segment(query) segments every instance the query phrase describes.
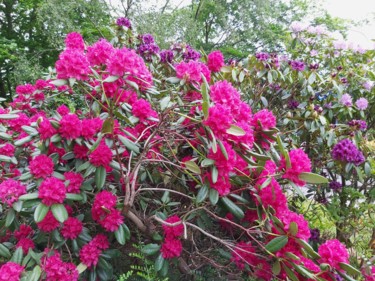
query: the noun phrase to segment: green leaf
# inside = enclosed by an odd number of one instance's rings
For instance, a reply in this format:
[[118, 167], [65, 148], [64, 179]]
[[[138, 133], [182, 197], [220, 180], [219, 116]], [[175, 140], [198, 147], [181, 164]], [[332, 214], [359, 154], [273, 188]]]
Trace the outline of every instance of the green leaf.
[[214, 183], [216, 183], [218, 179], [218, 170], [215, 165], [214, 167], [213, 165], [211, 173], [212, 181]]
[[6, 140], [12, 140], [12, 136], [3, 132], [0, 132], [0, 138]]
[[101, 167], [97, 167], [95, 173], [95, 183], [97, 187], [97, 188], [101, 189], [104, 186], [106, 178], [106, 169], [104, 167], [100, 166]]
[[212, 188], [211, 187], [209, 194], [209, 199], [212, 205], [215, 206], [217, 203], [219, 199], [219, 194], [217, 190]]
[[271, 159], [271, 157], [264, 155], [259, 154], [252, 151], [247, 151], [250, 155], [259, 160], [266, 161]]
[[117, 240], [120, 245], [125, 245], [126, 240], [125, 235], [124, 228], [123, 230], [122, 225], [120, 225], [118, 229], [114, 232], [116, 240]]
[[266, 250], [272, 253], [277, 251], [281, 249], [286, 245], [288, 241], [288, 237], [286, 236], [279, 236], [273, 239], [265, 246]]
[[140, 150], [138, 146], [133, 142], [131, 141], [127, 138], [121, 135], [118, 135], [119, 140], [125, 145], [125, 147], [134, 152], [138, 154], [139, 154]]
[[298, 277], [295, 274], [292, 270], [283, 264], [283, 267], [286, 272], [287, 275], [291, 281], [299, 281]]
[[111, 134], [113, 133], [114, 125], [114, 119], [112, 118], [107, 118], [104, 122], [102, 126], [101, 133], [104, 134]]
[[51, 210], [55, 218], [61, 223], [62, 223], [68, 219], [68, 213], [64, 205], [62, 204], [54, 204], [51, 206]]
[[226, 131], [226, 133], [234, 136], [242, 136], [246, 135], [246, 133], [242, 128], [235, 125], [231, 125]]
[[41, 222], [44, 218], [49, 210], [49, 207], [45, 205], [42, 203], [40, 203], [36, 208], [34, 214], [34, 219], [36, 223]]
[[19, 115], [15, 114], [0, 114], [0, 120], [8, 120], [15, 119], [19, 118]]
[[11, 256], [11, 254], [8, 248], [2, 244], [0, 244], [0, 256], [5, 257], [3, 258], [9, 259]]
[[236, 218], [241, 219], [244, 217], [244, 213], [242, 209], [239, 207], [232, 201], [227, 197], [222, 197], [221, 200], [230, 213], [232, 213]]
[[19, 197], [19, 200], [25, 201], [35, 199], [39, 198], [38, 197], [38, 193], [28, 193], [30, 194], [26, 194]]
[[165, 80], [170, 83], [175, 84], [179, 83], [179, 82], [182, 80], [176, 77], [170, 77]]
[[155, 262], [155, 269], [157, 272], [161, 270], [163, 266], [165, 260], [164, 259], [161, 253], [156, 259]]
[[0, 155], [0, 162], [4, 162], [9, 163], [12, 161], [11, 157], [2, 155]]
[[24, 125], [23, 127], [22, 125], [22, 129], [28, 134], [32, 136], [37, 136], [39, 133], [36, 129], [30, 126], [28, 126]]
[[15, 218], [15, 211], [13, 209], [9, 209], [9, 210], [6, 216], [5, 225], [8, 229], [10, 225], [11, 225]]
[[122, 226], [123, 227], [126, 240], [130, 240], [131, 236], [130, 230], [129, 229], [125, 223], [123, 223]]
[[199, 203], [203, 202], [206, 198], [209, 192], [209, 188], [205, 183], [199, 190], [198, 195], [197, 193], [197, 198], [196, 202]]
[[146, 255], [153, 255], [157, 253], [160, 249], [160, 245], [156, 244], [152, 244], [154, 243], [146, 245], [141, 249], [141, 252]]
[[83, 196], [80, 194], [71, 193], [67, 193], [66, 195], [66, 199], [75, 201], [79, 201], [83, 200]]
[[68, 83], [68, 81], [64, 79], [58, 79], [54, 80], [49, 82], [49, 83], [54, 85], [58, 87], [60, 86], [67, 85]]
[[23, 256], [23, 251], [22, 247], [18, 247], [13, 254], [13, 255], [10, 260], [11, 261], [17, 263], [21, 265]]
[[185, 165], [186, 169], [190, 170], [192, 172], [197, 174], [201, 174], [201, 171], [198, 165], [193, 161], [187, 161], [182, 163]]
[[351, 275], [355, 276], [360, 275], [360, 276], [362, 275], [360, 271], [349, 264], [345, 263], [341, 263], [340, 261], [339, 265], [341, 269], [346, 270], [344, 271]]
[[292, 236], [296, 236], [298, 232], [298, 224], [297, 226], [296, 222], [292, 221], [294, 222], [291, 222], [289, 226], [289, 230]]
[[276, 139], [277, 141], [278, 146], [281, 153], [284, 157], [286, 162], [286, 167], [289, 168], [291, 167], [291, 164], [289, 154], [287, 150], [285, 150], [283, 143], [279, 135], [278, 135]]
[[32, 140], [32, 136], [28, 136], [26, 137], [25, 137], [14, 142], [15, 147], [16, 146], [20, 146], [26, 144], [26, 143], [31, 141]]
[[314, 83], [316, 78], [315, 72], [312, 72], [309, 77], [308, 80], [308, 84], [310, 84], [310, 85]]
[[321, 258], [319, 254], [315, 251], [309, 243], [303, 240], [299, 239], [295, 239], [298, 244], [302, 246], [302, 247], [313, 259], [317, 259]]
[[229, 158], [225, 147], [221, 141], [219, 139], [218, 141], [220, 149], [226, 160], [230, 159]]
[[209, 115], [209, 87], [206, 79], [204, 75], [202, 73], [201, 76], [203, 80], [203, 82], [201, 86], [202, 102], [203, 100], [202, 106], [202, 110], [204, 115], [204, 119], [207, 119]]
[[169, 95], [161, 99], [159, 103], [160, 103], [160, 108], [162, 111], [166, 109], [168, 106], [170, 102], [171, 98]]
[[328, 183], [328, 179], [327, 178], [317, 174], [313, 173], [305, 172], [303, 172], [298, 175], [299, 179], [305, 181], [309, 183], [317, 184], [324, 183]]
[[119, 79], [119, 76], [108, 76], [107, 78], [103, 80], [103, 83], [110, 83], [115, 81]]
[[215, 160], [207, 158], [205, 158], [205, 159], [201, 161], [200, 165], [203, 167], [207, 167], [213, 165], [215, 162]]
[[279, 260], [276, 260], [273, 265], [272, 268], [272, 273], [275, 275], [279, 275], [279, 274], [281, 271], [281, 265]]
[[40, 277], [41, 273], [41, 269], [39, 265], [35, 265], [37, 266], [34, 266], [33, 270], [29, 278], [28, 277], [28, 281], [38, 281]]

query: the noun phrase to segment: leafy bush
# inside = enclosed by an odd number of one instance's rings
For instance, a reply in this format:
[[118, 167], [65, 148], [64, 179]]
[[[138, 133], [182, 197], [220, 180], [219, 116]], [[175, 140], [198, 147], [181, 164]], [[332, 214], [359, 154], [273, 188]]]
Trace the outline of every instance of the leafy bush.
[[[218, 278], [273, 280], [335, 280], [338, 275], [348, 280], [363, 278], [361, 272], [349, 264], [349, 253], [344, 244], [335, 239], [319, 242], [320, 246], [314, 249], [310, 244], [312, 236], [308, 223], [291, 199], [298, 191], [301, 198], [306, 193], [299, 188], [306, 186], [318, 194], [328, 183], [327, 175], [319, 175], [323, 169], [334, 169], [332, 159], [324, 159], [325, 166], [310, 161], [307, 154], [327, 155], [334, 143], [325, 147], [325, 154], [319, 154], [324, 147], [316, 145], [314, 132], [327, 132], [328, 120], [310, 106], [298, 107], [285, 123], [264, 107], [272, 106], [279, 115], [286, 108], [280, 103], [272, 103], [262, 91], [254, 93], [248, 90], [273, 89], [270, 85], [281, 75], [289, 81], [304, 80], [302, 71], [289, 71], [291, 78], [276, 67], [268, 67], [264, 61], [246, 69], [239, 65], [225, 66], [222, 54], [216, 51], [201, 59], [199, 53], [186, 44], [176, 44], [169, 50], [160, 51], [150, 34], [134, 37], [127, 21], [121, 20], [112, 44], [103, 39], [90, 46], [85, 44], [80, 34], [71, 32], [66, 39], [66, 47], [56, 63], [56, 76], [36, 83], [17, 86], [15, 99], [0, 111], [2, 180], [0, 186], [2, 209], [0, 254], [5, 262], [0, 269], [0, 280], [40, 280], [113, 280], [116, 274], [132, 268], [114, 268], [116, 261], [131, 257], [128, 250], [135, 233], [141, 232], [141, 253], [154, 262], [154, 269], [160, 276], [172, 279], [189, 278], [207, 265], [216, 269]], [[358, 180], [365, 158], [351, 141], [342, 145], [354, 148], [332, 157], [341, 161], [343, 170]], [[58, 96], [72, 97], [81, 106], [73, 112], [66, 106], [53, 107]], [[345, 105], [331, 117], [360, 112]], [[368, 194], [347, 189], [351, 196], [360, 199]], [[363, 265], [363, 272], [369, 276], [370, 265]], [[328, 135], [343, 133], [332, 129]], [[298, 63], [291, 67], [302, 68], [302, 63]], [[301, 131], [300, 121], [308, 131]], [[295, 96], [298, 88], [290, 88]], [[307, 146], [304, 138], [311, 137]], [[318, 144], [325, 142], [316, 137]], [[301, 98], [308, 96], [301, 91]]]

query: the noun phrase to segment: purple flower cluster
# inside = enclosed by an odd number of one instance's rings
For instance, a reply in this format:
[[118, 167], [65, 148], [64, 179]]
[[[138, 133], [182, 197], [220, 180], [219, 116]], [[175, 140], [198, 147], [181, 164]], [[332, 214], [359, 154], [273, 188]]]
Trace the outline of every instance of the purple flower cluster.
[[363, 110], [367, 109], [368, 105], [368, 100], [365, 98], [359, 98], [355, 103], [358, 108], [358, 109]]
[[269, 56], [267, 53], [261, 52], [259, 53], [258, 53], [254, 56], [260, 61], [264, 61], [268, 60]]
[[164, 63], [171, 63], [173, 61], [174, 55], [173, 51], [171, 50], [163, 50], [160, 52], [161, 62]]
[[336, 181], [331, 181], [329, 184], [329, 188], [336, 192], [341, 190], [342, 188], [342, 184]]
[[305, 69], [305, 63], [301, 61], [293, 60], [294, 61], [290, 61], [289, 63], [291, 66], [293, 70], [302, 71]]
[[131, 29], [131, 22], [128, 18], [122, 17], [121, 17], [117, 19], [116, 24], [119, 26], [123, 26], [128, 28]]
[[365, 131], [367, 128], [367, 123], [363, 120], [352, 120], [348, 122], [348, 125], [352, 127], [353, 127], [358, 130]]
[[314, 242], [319, 242], [320, 237], [320, 233], [319, 229], [315, 228], [314, 229], [310, 229], [310, 233], [311, 235], [309, 239]]
[[352, 163], [357, 166], [364, 162], [366, 160], [365, 159], [362, 153], [355, 145], [355, 144], [348, 139], [344, 139], [337, 143], [334, 147], [331, 154], [333, 159], [339, 161], [350, 163]]
[[290, 109], [294, 109], [298, 108], [299, 104], [300, 103], [296, 100], [292, 99], [288, 101], [288, 108]]
[[187, 45], [186, 48], [185, 52], [182, 55], [183, 58], [185, 62], [187, 62], [191, 60], [195, 61], [200, 59], [201, 55], [198, 51], [194, 50], [190, 45]]
[[138, 46], [137, 51], [146, 61], [151, 61], [152, 59], [152, 55], [155, 55], [159, 53], [159, 49], [160, 50], [153, 37], [151, 34], [142, 34], [144, 35], [140, 35], [139, 37], [141, 44]]
[[340, 103], [344, 105], [349, 107], [352, 106], [352, 96], [351, 98], [350, 94], [346, 93], [344, 94], [343, 94], [340, 100]]

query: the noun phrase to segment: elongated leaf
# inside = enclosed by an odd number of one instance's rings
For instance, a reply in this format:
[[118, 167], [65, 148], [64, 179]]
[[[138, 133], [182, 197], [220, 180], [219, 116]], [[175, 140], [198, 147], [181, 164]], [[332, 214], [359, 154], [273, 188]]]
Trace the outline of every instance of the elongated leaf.
[[13, 254], [10, 260], [10, 261], [20, 264], [22, 263], [23, 254], [23, 250], [22, 247], [18, 247]]
[[43, 220], [47, 213], [49, 209], [50, 208], [42, 203], [40, 203], [35, 210], [34, 215], [34, 219], [37, 223]]
[[38, 265], [34, 267], [32, 272], [29, 278], [28, 277], [28, 281], [38, 281], [40, 277], [41, 273], [41, 269], [39, 265]]
[[66, 195], [66, 199], [75, 201], [79, 201], [83, 200], [83, 196], [81, 194], [67, 193]]
[[199, 203], [203, 202], [206, 198], [209, 192], [209, 187], [207, 185], [203, 185], [199, 190], [198, 194], [197, 195], [197, 203]]
[[19, 200], [25, 201], [35, 199], [39, 198], [38, 197], [38, 193], [28, 193], [30, 194], [25, 194], [19, 197]]
[[344, 271], [351, 275], [355, 276], [360, 275], [362, 275], [360, 271], [349, 264], [345, 263], [341, 263], [340, 261], [339, 265], [341, 269], [346, 270]]
[[114, 119], [112, 118], [108, 118], [104, 121], [101, 131], [102, 134], [111, 134], [113, 133], [114, 123]]
[[15, 216], [15, 211], [13, 209], [9, 209], [9, 210], [6, 216], [5, 225], [7, 228], [13, 223]]
[[313, 173], [304, 172], [299, 174], [299, 179], [300, 179], [309, 183], [318, 184], [324, 183], [328, 183], [328, 179], [327, 178], [317, 174]]
[[156, 271], [160, 271], [162, 268], [165, 260], [164, 259], [161, 253], [156, 259], [155, 262], [155, 269]]
[[125, 147], [134, 152], [138, 154], [140, 151], [139, 147], [133, 142], [131, 141], [127, 138], [121, 135], [118, 135], [119, 140], [125, 145]]
[[51, 206], [51, 210], [54, 216], [58, 221], [62, 223], [66, 220], [68, 219], [68, 214], [66, 209], [64, 205], [62, 204], [54, 204]]
[[321, 258], [319, 254], [312, 248], [312, 246], [305, 241], [300, 239], [296, 239], [296, 242], [301, 245], [304, 250], [314, 259], [318, 259]]
[[87, 268], [87, 266], [85, 264], [81, 263], [77, 266], [77, 270], [79, 274], [83, 273]]
[[217, 203], [219, 199], [219, 195], [218, 191], [212, 188], [211, 187], [209, 194], [209, 199], [212, 205], [215, 206]]
[[15, 119], [19, 117], [19, 115], [15, 114], [0, 114], [0, 120], [8, 120]]
[[278, 275], [281, 271], [281, 265], [279, 260], [276, 260], [273, 265], [272, 268], [272, 272], [274, 275]]
[[8, 248], [2, 244], [0, 244], [0, 256], [5, 257], [3, 258], [9, 259], [11, 256], [11, 254]]
[[296, 222], [291, 222], [289, 226], [289, 230], [291, 234], [291, 235], [296, 236], [298, 232], [298, 224], [297, 226]]
[[106, 178], [106, 170], [105, 168], [101, 166], [102, 167], [97, 167], [95, 173], [95, 183], [98, 189], [99, 188], [100, 190], [104, 186]]
[[110, 83], [115, 81], [119, 79], [119, 76], [108, 76], [107, 78], [103, 80], [103, 83]]
[[199, 174], [201, 174], [201, 171], [198, 165], [193, 161], [185, 161], [187, 162], [183, 162], [186, 168], [187, 169], [194, 173]]
[[272, 253], [277, 251], [281, 249], [286, 245], [288, 241], [288, 237], [286, 236], [278, 236], [270, 241], [265, 247], [268, 251]]
[[126, 240], [125, 237], [124, 228], [123, 230], [122, 225], [120, 225], [118, 229], [114, 232], [116, 240], [117, 240], [120, 245], [125, 245]]
[[242, 136], [246, 135], [246, 133], [242, 128], [235, 125], [231, 125], [229, 129], [226, 130], [226, 133], [231, 135], [238, 136]]
[[209, 115], [209, 87], [205, 77], [202, 73], [201, 75], [203, 82], [201, 87], [202, 101], [203, 99], [202, 107], [203, 115], [204, 113], [204, 118], [207, 119]]
[[153, 255], [157, 253], [160, 249], [160, 245], [156, 244], [147, 244], [149, 245], [145, 245], [141, 250], [141, 252], [145, 254], [146, 255]]
[[241, 219], [244, 217], [244, 213], [242, 209], [240, 208], [232, 201], [227, 197], [222, 197], [221, 199], [225, 206], [228, 210], [229, 212], [233, 214], [236, 218]]

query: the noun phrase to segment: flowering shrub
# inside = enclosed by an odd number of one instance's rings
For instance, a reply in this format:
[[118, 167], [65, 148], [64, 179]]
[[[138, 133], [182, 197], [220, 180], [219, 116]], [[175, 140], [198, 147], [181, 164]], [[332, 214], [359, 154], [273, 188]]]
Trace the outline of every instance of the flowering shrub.
[[[4, 262], [0, 269], [0, 280], [88, 280], [113, 280], [112, 258], [121, 256], [127, 260], [126, 248], [138, 233], [144, 244], [143, 253], [155, 259], [155, 270], [161, 275], [167, 276], [169, 267], [176, 268], [178, 263], [185, 264], [183, 274], [192, 274], [203, 261], [240, 278], [252, 277], [265, 280], [334, 280], [336, 274], [348, 279], [363, 275], [349, 264], [347, 248], [336, 240], [328, 240], [315, 251], [308, 241], [311, 236], [308, 222], [287, 199], [289, 187], [329, 183], [327, 177], [310, 172], [313, 166], [308, 157], [309, 146], [288, 150], [277, 127], [277, 118], [270, 109], [262, 109], [255, 99], [251, 107], [244, 100], [244, 94], [236, 84], [222, 79], [229, 66], [223, 66], [223, 56], [217, 51], [203, 59], [189, 46], [174, 46], [167, 55], [158, 55], [159, 51], [151, 35], [139, 36], [139, 45], [132, 34], [130, 22], [123, 19], [117, 22], [121, 36], [112, 42], [128, 42], [127, 46], [113, 46], [103, 39], [88, 47], [78, 33], [67, 35], [66, 47], [56, 64], [56, 76], [44, 81], [40, 88], [29, 85], [26, 90], [18, 90], [13, 102], [1, 109], [0, 120], [1, 147], [7, 146], [0, 158], [2, 170], [0, 188], [2, 215], [0, 254]], [[51, 102], [56, 95], [65, 95], [81, 100], [85, 106], [72, 112], [65, 106], [51, 108]], [[302, 63], [297, 61], [291, 67], [303, 74]]]

